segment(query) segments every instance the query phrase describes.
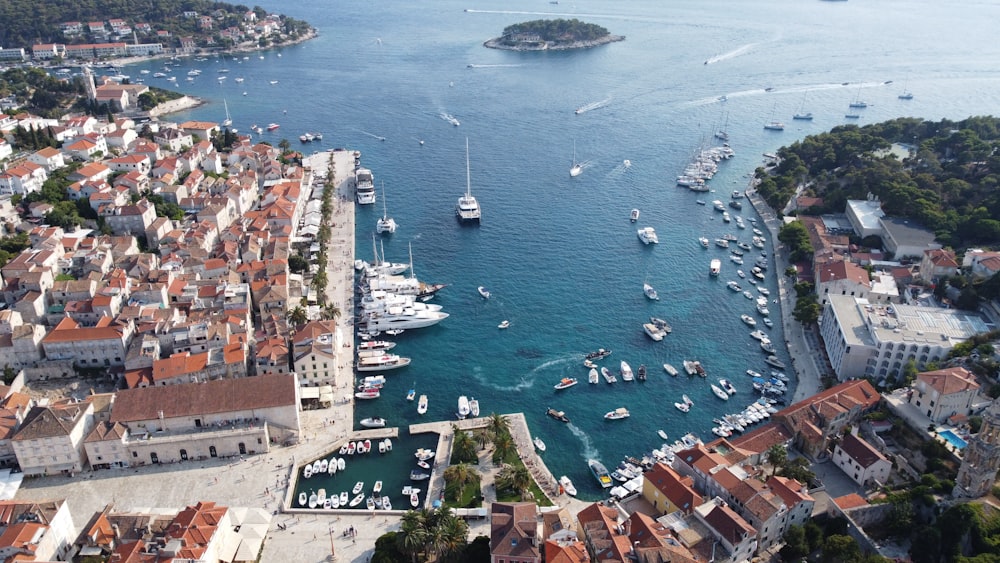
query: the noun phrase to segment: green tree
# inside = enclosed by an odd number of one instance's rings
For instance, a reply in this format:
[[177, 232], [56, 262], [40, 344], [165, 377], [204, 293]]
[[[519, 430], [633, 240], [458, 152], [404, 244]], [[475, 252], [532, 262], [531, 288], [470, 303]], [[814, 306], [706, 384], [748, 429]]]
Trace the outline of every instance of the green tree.
[[288, 319], [294, 326], [298, 326], [303, 325], [308, 321], [308, 316], [306, 311], [301, 306], [297, 306], [287, 312]]
[[860, 549], [857, 543], [852, 537], [845, 535], [831, 535], [826, 538], [823, 544], [822, 551], [822, 559], [824, 563], [853, 563], [859, 561], [861, 557]]
[[501, 436], [510, 434], [510, 426], [508, 421], [500, 414], [494, 412], [489, 415], [486, 428], [492, 440], [495, 440]]
[[446, 483], [445, 490], [446, 496], [449, 500], [456, 501], [460, 500], [467, 485], [478, 479], [478, 477], [473, 469], [466, 463], [460, 463], [446, 468], [443, 475]]
[[392, 530], [376, 539], [374, 550], [371, 559], [371, 563], [397, 563], [407, 558], [407, 555], [400, 551], [397, 537], [398, 533]]
[[913, 537], [911, 539], [910, 555], [914, 563], [939, 563], [941, 555], [941, 546], [942, 538], [941, 533], [936, 527], [928, 526], [921, 526], [915, 530]]
[[787, 450], [783, 444], [775, 444], [768, 449], [767, 454], [767, 458], [769, 463], [772, 467], [771, 475], [774, 475], [778, 468], [785, 466], [788, 460]]
[[400, 529], [395, 538], [397, 543], [397, 548], [404, 554], [414, 563], [418, 562], [418, 555], [423, 552], [427, 539], [427, 522], [428, 512], [426, 509], [419, 511], [407, 511], [403, 516], [401, 520]]
[[341, 312], [340, 308], [333, 304], [327, 304], [321, 311], [321, 316], [323, 320], [335, 320], [341, 316]]
[[496, 485], [499, 491], [509, 491], [523, 497], [524, 493], [528, 490], [531, 484], [532, 480], [530, 473], [526, 467], [521, 464], [504, 466], [496, 476]]
[[309, 269], [309, 264], [308, 260], [299, 254], [290, 254], [288, 260], [289, 270], [294, 273], [301, 273]]
[[818, 302], [816, 294], [812, 293], [807, 295], [801, 296], [796, 299], [795, 306], [793, 310], [793, 318], [804, 325], [810, 326], [816, 323], [820, 318], [822, 311]]
[[499, 435], [493, 439], [494, 449], [491, 457], [492, 461], [496, 466], [517, 455], [517, 449], [513, 437], [508, 433]]
[[475, 441], [469, 433], [458, 428], [454, 423], [452, 426], [453, 431], [452, 458], [456, 463], [472, 463], [478, 460]]
[[810, 552], [804, 529], [800, 526], [796, 525], [791, 525], [784, 536], [785, 546], [781, 548], [780, 555], [784, 561], [792, 561], [797, 560], [809, 554]]
[[480, 535], [475, 538], [466, 548], [461, 557], [460, 563], [490, 563], [491, 559], [490, 552], [490, 538], [486, 536]]

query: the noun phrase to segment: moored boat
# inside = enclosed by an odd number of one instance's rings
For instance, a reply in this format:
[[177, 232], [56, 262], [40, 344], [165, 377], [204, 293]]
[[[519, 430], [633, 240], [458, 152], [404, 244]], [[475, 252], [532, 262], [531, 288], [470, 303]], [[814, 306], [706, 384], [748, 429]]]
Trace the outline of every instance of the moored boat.
[[595, 352], [591, 352], [586, 355], [585, 359], [590, 360], [599, 360], [604, 358], [613, 353], [609, 350], [607, 350], [602, 348]]
[[577, 490], [570, 479], [564, 475], [559, 477], [559, 483], [563, 491], [568, 495], [572, 496], [576, 496]]
[[607, 383], [611, 384], [617, 382], [617, 377], [613, 375], [607, 367], [601, 367], [600, 370], [602, 376]]
[[719, 398], [723, 400], [729, 400], [729, 394], [718, 386], [714, 384], [711, 384], [710, 387], [713, 393]]
[[639, 209], [632, 209], [630, 215], [630, 222], [634, 223], [639, 219], [640, 213]]
[[618, 420], [626, 418], [630, 416], [629, 411], [624, 407], [619, 407], [612, 411], [610, 411], [604, 415], [604, 418], [608, 420]]
[[623, 381], [628, 382], [634, 380], [634, 375], [632, 370], [629, 364], [623, 360], [620, 364], [621, 375]]
[[386, 421], [384, 418], [376, 417], [368, 417], [370, 418], [365, 418], [360, 421], [360, 425], [367, 428], [384, 428], [386, 425]]
[[491, 297], [491, 293], [488, 289], [483, 286], [478, 286], [477, 290], [480, 296], [485, 299], [489, 299]]
[[603, 488], [609, 488], [612, 486], [613, 482], [607, 469], [602, 463], [594, 459], [588, 459], [588, 465], [595, 477]]
[[674, 377], [678, 376], [678, 371], [675, 367], [668, 363], [664, 363], [663, 366], [664, 370], [670, 375]]
[[534, 445], [539, 451], [544, 452], [546, 451], [546, 446], [544, 442], [538, 437], [537, 436], [533, 438], [533, 443]]
[[588, 383], [593, 384], [597, 384], [599, 381], [599, 374], [596, 368], [591, 368], [588, 373]]
[[456, 414], [459, 419], [463, 419], [467, 418], [471, 411], [468, 399], [464, 394], [458, 398], [458, 409]]
[[654, 228], [652, 227], [645, 227], [638, 230], [637, 234], [640, 240], [646, 245], [658, 243], [658, 238]]
[[559, 390], [574, 386], [579, 382], [576, 378], [567, 377], [561, 379], [561, 381], [554, 386], [554, 389]]
[[644, 282], [643, 287], [643, 291], [646, 297], [651, 300], [659, 300], [657, 292], [650, 284]]

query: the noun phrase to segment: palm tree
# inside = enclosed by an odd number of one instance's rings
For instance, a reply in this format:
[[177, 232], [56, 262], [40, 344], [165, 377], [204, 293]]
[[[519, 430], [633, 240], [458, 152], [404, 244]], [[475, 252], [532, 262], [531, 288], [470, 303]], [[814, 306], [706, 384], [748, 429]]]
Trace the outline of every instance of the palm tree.
[[492, 455], [492, 460], [495, 465], [499, 465], [501, 463], [517, 454], [517, 449], [511, 434], [502, 434], [494, 439], [494, 451]]
[[509, 423], [502, 415], [492, 412], [488, 418], [486, 427], [491, 439], [495, 442], [497, 438], [505, 434], [510, 435], [510, 427]]
[[425, 547], [427, 539], [427, 517], [426, 510], [416, 511], [411, 511], [406, 512], [402, 518], [400, 530], [397, 536], [398, 546], [402, 552], [410, 556], [413, 563], [416, 563], [418, 555]]
[[462, 519], [450, 514], [442, 517], [439, 523], [439, 527], [441, 531], [440, 548], [439, 554], [442, 559], [446, 560], [463, 551], [467, 544], [468, 532], [468, 524]]
[[471, 462], [477, 460], [477, 456], [475, 448], [476, 444], [470, 435], [465, 431], [460, 429], [453, 423], [452, 428], [454, 438], [452, 448], [452, 457], [457, 461], [463, 463]]
[[482, 449], [485, 449], [490, 442], [491, 442], [489, 432], [485, 429], [477, 429], [474, 433], [474, 437], [481, 450]]
[[521, 495], [529, 489], [532, 480], [530, 474], [525, 466], [521, 465], [514, 466], [508, 465], [503, 468], [497, 476], [496, 480], [499, 489], [511, 491]]
[[471, 468], [468, 464], [462, 463], [461, 464], [449, 466], [443, 473], [446, 483], [446, 489], [449, 489], [452, 494], [454, 500], [459, 500], [467, 484], [474, 479], [475, 475]]
[[323, 308], [321, 312], [321, 316], [323, 320], [333, 320], [341, 317], [341, 309], [334, 304], [330, 304]]
[[301, 306], [297, 306], [287, 312], [288, 319], [293, 325], [297, 326], [305, 324], [308, 320], [308, 316], [305, 310]]

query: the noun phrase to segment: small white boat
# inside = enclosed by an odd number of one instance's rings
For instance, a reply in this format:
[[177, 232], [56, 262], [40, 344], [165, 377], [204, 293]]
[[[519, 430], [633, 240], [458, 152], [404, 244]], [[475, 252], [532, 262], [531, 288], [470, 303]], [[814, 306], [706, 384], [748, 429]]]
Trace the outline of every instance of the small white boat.
[[467, 418], [471, 411], [471, 408], [467, 397], [463, 395], [458, 398], [458, 409], [456, 414], [459, 419], [463, 419]]
[[599, 381], [599, 374], [596, 368], [591, 368], [588, 373], [588, 382], [591, 384], [597, 384]]
[[645, 227], [636, 231], [639, 239], [646, 245], [658, 243], [658, 238], [655, 231], [654, 227]]
[[429, 463], [424, 460], [420, 460], [417, 462], [417, 466], [423, 469], [430, 469], [431, 467]]
[[334, 475], [338, 472], [337, 458], [331, 458], [328, 463], [328, 475]]
[[699, 242], [705, 249], [709, 248], [710, 242], [708, 238], [706, 237], [699, 237]]
[[308, 507], [311, 508], [316, 508], [316, 507], [319, 502], [317, 493], [313, 493], [309, 495], [308, 502]]
[[719, 398], [723, 400], [729, 400], [729, 394], [718, 386], [712, 383], [710, 386], [713, 393]]
[[360, 425], [367, 428], [384, 428], [386, 425], [386, 420], [382, 418], [378, 417], [368, 417], [370, 418], [365, 418], [360, 421]]
[[630, 416], [629, 411], [624, 407], [619, 407], [612, 411], [610, 411], [603, 416], [607, 420], [618, 420], [626, 418]]
[[608, 384], [614, 383], [617, 381], [617, 377], [613, 375], [607, 367], [601, 367], [600, 370], [602, 376]]
[[366, 508], [370, 511], [371, 511], [375, 510], [376, 506], [374, 498], [369, 496], [366, 500]]
[[349, 503], [349, 495], [347, 491], [342, 491], [339, 495], [339, 502], [341, 506], [347, 507]]
[[475, 418], [475, 417], [479, 417], [480, 413], [480, 409], [478, 400], [472, 397], [469, 402], [470, 412], [471, 416]]
[[630, 215], [630, 221], [633, 223], [637, 222], [640, 216], [640, 210], [635, 208], [631, 210]]
[[[323, 473], [324, 473], [328, 472], [329, 464], [328, 466], [329, 461], [325, 459], [321, 459], [319, 463], [319, 469], [318, 473]], [[314, 469], [314, 473], [317, 473], [315, 470], [315, 466]]]
[[686, 413], [690, 411], [690, 407], [691, 406], [686, 403], [680, 402], [675, 402], [674, 404], [675, 408], [676, 408], [682, 412]]
[[656, 431], [658, 432], [657, 433], [660, 438], [665, 441], [668, 440], [668, 436], [666, 432], [664, 430], [660, 429]]
[[570, 496], [576, 496], [577, 490], [570, 479], [564, 475], [559, 478], [559, 483], [561, 487], [566, 494]]
[[546, 446], [542, 440], [538, 437], [537, 436], [533, 438], [533, 443], [536, 448], [540, 451], [542, 452], [546, 451]]
[[327, 500], [328, 508], [333, 509], [338, 509], [340, 506], [339, 495], [333, 495]]
[[360, 505], [364, 501], [365, 497], [363, 493], [359, 493], [350, 500], [349, 506], [354, 507]]
[[406, 398], [407, 401], [413, 401], [415, 398], [415, 389], [411, 388], [408, 392]]
[[651, 300], [659, 300], [658, 294], [654, 288], [648, 283], [643, 283], [643, 291], [646, 297]]
[[419, 460], [425, 461], [434, 457], [436, 453], [434, 450], [425, 449], [420, 447], [413, 455]]
[[343, 458], [338, 458], [337, 461], [337, 465], [338, 471], [342, 471], [346, 469], [346, 460]]
[[373, 487], [373, 491], [376, 495], [377, 494], [381, 493], [383, 483], [381, 480], [377, 480], [374, 485]]
[[352, 491], [353, 494], [358, 494], [362, 492], [364, 486], [364, 482], [362, 481], [358, 481], [353, 488]]
[[498, 323], [498, 329], [505, 329], [509, 327], [511, 323], [507, 320], [503, 320], [499, 325]]
[[583, 168], [581, 164], [576, 161], [575, 141], [574, 144], [574, 148], [573, 159], [569, 173], [571, 177], [579, 176], [582, 172]]
[[620, 364], [620, 368], [622, 380], [626, 382], [633, 381], [634, 377], [633, 371], [629, 364], [623, 360]]
[[391, 452], [393, 448], [393, 446], [392, 442], [390, 438], [385, 438], [383, 441], [385, 448], [387, 452]]
[[306, 493], [304, 492], [300, 492], [298, 496], [298, 502], [300, 506], [306, 506], [308, 502], [308, 498]]
[[670, 375], [674, 377], [678, 376], [678, 371], [675, 367], [668, 363], [664, 363], [663, 366], [664, 370]]
[[416, 508], [418, 507], [419, 503], [419, 494], [416, 492], [411, 492], [409, 496], [410, 503], [411, 507]]
[[418, 402], [418, 406], [417, 410], [418, 414], [425, 414], [427, 411], [428, 403], [428, 399], [426, 395], [420, 395]]
[[574, 386], [579, 382], [576, 378], [567, 377], [561, 379], [561, 381], [554, 386], [554, 389], [559, 390], [565, 389]]
[[378, 445], [379, 453], [381, 454], [385, 454], [386, 452], [386, 447], [384, 441], [379, 441]]
[[307, 479], [312, 477], [313, 473], [311, 464], [308, 464], [304, 466], [303, 471], [303, 477]]
[[752, 317], [751, 316], [746, 314], [742, 314], [740, 318], [746, 324], [751, 327], [755, 327], [756, 325], [756, 320]]
[[485, 299], [489, 299], [491, 296], [491, 292], [483, 286], [478, 286], [477, 290], [481, 297]]

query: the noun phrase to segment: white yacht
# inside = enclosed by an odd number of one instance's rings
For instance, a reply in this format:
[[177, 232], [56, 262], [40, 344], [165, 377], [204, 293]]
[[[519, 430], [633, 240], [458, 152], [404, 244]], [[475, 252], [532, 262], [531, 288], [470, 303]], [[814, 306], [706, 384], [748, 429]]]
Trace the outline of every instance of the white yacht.
[[361, 167], [355, 172], [356, 194], [357, 203], [363, 205], [370, 204], [374, 204], [376, 200], [376, 195], [374, 185], [372, 171], [366, 168]]
[[359, 321], [359, 326], [364, 326], [368, 332], [374, 332], [394, 330], [402, 330], [422, 328], [434, 325], [447, 318], [450, 314], [439, 311], [434, 311], [403, 306], [392, 306], [383, 311], [374, 311], [363, 315]]
[[382, 185], [383, 197], [383, 216], [377, 220], [376, 231], [379, 233], [386, 233], [391, 234], [395, 232], [397, 228], [397, 224], [393, 218], [388, 216], [387, 211], [387, 207], [384, 186], [384, 181]]
[[466, 157], [467, 179], [467, 192], [457, 200], [456, 214], [460, 221], [465, 222], [479, 222], [481, 219], [481, 209], [478, 202], [475, 197], [471, 195], [471, 179], [469, 163], [469, 152], [468, 139], [466, 139]]
[[655, 231], [653, 227], [645, 227], [638, 230], [637, 234], [640, 240], [645, 244], [658, 244], [658, 238]]
[[458, 410], [456, 414], [459, 419], [463, 419], [467, 418], [471, 411], [471, 409], [468, 398], [464, 395], [459, 397], [458, 402]]
[[358, 359], [357, 371], [379, 371], [393, 369], [408, 366], [411, 362], [411, 358], [403, 357], [393, 354], [382, 354], [382, 355], [362, 357]]

